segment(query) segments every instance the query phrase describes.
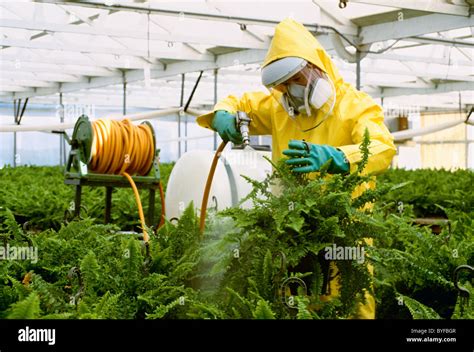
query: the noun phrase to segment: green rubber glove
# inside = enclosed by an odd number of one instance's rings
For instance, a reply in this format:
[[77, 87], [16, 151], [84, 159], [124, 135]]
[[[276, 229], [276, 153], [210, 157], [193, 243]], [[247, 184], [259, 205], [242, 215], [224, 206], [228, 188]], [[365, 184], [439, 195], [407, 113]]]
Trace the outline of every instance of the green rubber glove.
[[350, 165], [347, 161], [343, 152], [331, 146], [314, 144], [298, 140], [291, 140], [288, 145], [290, 149], [283, 150], [283, 154], [291, 158], [285, 161], [285, 163], [291, 166], [293, 172], [301, 173], [305, 173], [319, 171], [322, 165], [326, 163], [328, 160], [332, 159], [328, 172], [331, 174], [344, 174], [348, 173], [350, 169]]
[[243, 144], [243, 139], [241, 134], [238, 130], [236, 126], [236, 115], [224, 110], [219, 110], [214, 113], [214, 117], [212, 121], [211, 127], [217, 132], [224, 141], [230, 141], [235, 144]]

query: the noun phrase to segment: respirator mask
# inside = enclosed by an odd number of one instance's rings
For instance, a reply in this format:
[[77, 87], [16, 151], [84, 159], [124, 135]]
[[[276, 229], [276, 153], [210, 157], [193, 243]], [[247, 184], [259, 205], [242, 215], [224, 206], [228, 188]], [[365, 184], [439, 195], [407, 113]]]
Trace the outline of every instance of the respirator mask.
[[310, 116], [320, 112], [327, 116], [331, 113], [334, 107], [336, 94], [332, 80], [323, 72], [312, 65], [308, 65], [295, 75], [285, 82], [273, 88], [279, 90], [282, 94], [283, 105], [291, 117], [300, 114]]
[[305, 117], [317, 117], [320, 122], [314, 128], [324, 121], [331, 113], [334, 107], [336, 99], [336, 93], [334, 85], [332, 81], [327, 74], [314, 65], [303, 59], [298, 57], [285, 57], [269, 64], [262, 69], [262, 82], [269, 90], [273, 89], [281, 93], [280, 103], [292, 119], [297, 115]]

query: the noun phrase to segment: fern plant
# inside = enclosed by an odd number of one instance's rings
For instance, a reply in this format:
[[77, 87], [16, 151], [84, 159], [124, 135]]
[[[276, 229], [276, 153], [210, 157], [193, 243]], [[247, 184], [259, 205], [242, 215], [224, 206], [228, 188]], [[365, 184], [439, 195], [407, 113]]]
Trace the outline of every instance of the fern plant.
[[[323, 281], [324, 261], [321, 257], [325, 249], [334, 245], [338, 247], [361, 247], [364, 238], [376, 236], [379, 224], [361, 207], [373, 198], [374, 192], [360, 200], [352, 197], [354, 190], [364, 183], [370, 181], [370, 177], [362, 174], [369, 156], [370, 139], [367, 133], [361, 146], [363, 157], [357, 171], [349, 176], [333, 175], [329, 178], [327, 172], [328, 164], [323, 167], [318, 178], [312, 180], [304, 176], [294, 175], [283, 162], [273, 166], [275, 172], [262, 182], [247, 179], [253, 186], [252, 192], [242, 202], [250, 199], [254, 205], [252, 209], [230, 208], [217, 216], [231, 218], [233, 228], [221, 235], [210, 225], [206, 234], [208, 238], [203, 250], [208, 261], [214, 258], [209, 275], [218, 278], [219, 282], [210, 297], [224, 307], [231, 307], [225, 311], [229, 317], [252, 318], [255, 305], [276, 317], [285, 318], [295, 317], [300, 310], [299, 318], [304, 316], [304, 305], [308, 311], [316, 311], [315, 318], [349, 317], [354, 314], [358, 303], [363, 302], [365, 291], [371, 291], [371, 280], [366, 264], [348, 260], [336, 262], [341, 284], [340, 298], [330, 301], [321, 301]], [[283, 287], [286, 279], [296, 278], [289, 281], [306, 287], [304, 292], [298, 292], [298, 287]], [[272, 192], [272, 188], [277, 182], [284, 191], [277, 195]], [[285, 302], [289, 296], [294, 306]], [[293, 299], [300, 295], [298, 305]]]

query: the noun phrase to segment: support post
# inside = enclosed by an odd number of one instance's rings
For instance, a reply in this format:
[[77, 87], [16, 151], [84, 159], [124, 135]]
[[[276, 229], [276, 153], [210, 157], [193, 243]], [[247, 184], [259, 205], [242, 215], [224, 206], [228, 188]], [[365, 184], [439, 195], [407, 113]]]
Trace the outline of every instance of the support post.
[[[217, 104], [217, 92], [218, 74], [218, 69], [214, 69], [214, 105]], [[213, 137], [214, 149], [215, 151], [217, 148], [217, 133], [214, 131]]]
[[123, 115], [125, 116], [127, 111], [126, 107], [127, 97], [126, 90], [127, 84], [125, 80], [125, 74], [124, 74], [123, 91]]
[[186, 114], [184, 117], [185, 120], [184, 125], [185, 144], [184, 147], [184, 151], [186, 154], [187, 150], [187, 145], [188, 141], [187, 143], [188, 129], [188, 119]]
[[74, 212], [74, 216], [79, 218], [80, 216], [81, 204], [82, 190], [82, 186], [80, 185], [76, 185], [75, 196], [75, 203]]
[[[467, 171], [469, 168], [469, 145], [470, 145], [468, 141], [468, 125], [464, 123], [465, 131], [465, 167]], [[462, 114], [462, 100], [461, 91], [458, 92], [459, 102], [459, 112], [461, 116]]]
[[361, 86], [361, 54], [360, 50], [357, 49], [356, 52], [356, 86], [357, 90], [360, 90]]
[[148, 216], [147, 223], [148, 221], [148, 226], [153, 227], [155, 226], [155, 215], [154, 217], [155, 211], [155, 195], [156, 193], [154, 188], [150, 188], [149, 191], [149, 197], [148, 212]]
[[[17, 142], [17, 132], [13, 132], [13, 167], [16, 167], [16, 160]], [[14, 123], [17, 123], [17, 119], [18, 113], [17, 103], [16, 98], [13, 102], [14, 118]]]
[[[65, 165], [66, 161], [66, 143], [65, 139], [64, 134], [60, 134], [59, 139], [60, 137], [60, 144], [59, 142], [60, 149], [60, 153], [59, 157], [61, 166]], [[65, 117], [64, 113], [63, 96], [61, 91], [59, 94], [59, 113], [60, 123], [64, 123]]]
[[[181, 139], [180, 141], [181, 135], [181, 115], [179, 112], [177, 117], [178, 121], [178, 139], [179, 137], [178, 144], [178, 158], [181, 157]], [[181, 86], [180, 103], [180, 107], [183, 107], [184, 101], [184, 97], [185, 79], [185, 73], [181, 74]]]
[[13, 167], [16, 167], [17, 151], [17, 132], [13, 132]]
[[105, 207], [105, 222], [106, 224], [110, 223], [111, 219], [111, 213], [112, 201], [112, 197], [113, 187], [106, 187]]
[[[21, 103], [21, 99], [18, 100], [18, 102], [15, 99], [13, 103], [14, 113], [14, 120], [15, 124], [20, 125], [23, 116], [27, 106], [29, 98], [26, 98], [25, 102], [24, 103], [20, 114]], [[13, 132], [13, 166], [16, 167], [17, 165], [17, 132]]]

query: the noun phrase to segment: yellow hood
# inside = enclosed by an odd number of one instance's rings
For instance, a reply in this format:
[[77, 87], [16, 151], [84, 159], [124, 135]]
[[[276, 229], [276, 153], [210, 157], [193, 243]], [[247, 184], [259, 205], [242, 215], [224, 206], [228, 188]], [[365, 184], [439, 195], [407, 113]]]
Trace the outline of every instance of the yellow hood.
[[[262, 66], [262, 68], [274, 61], [289, 56], [295, 56], [300, 57], [310, 62], [328, 74], [334, 85], [337, 92], [343, 83], [343, 80], [330, 57], [315, 37], [301, 24], [291, 19], [285, 19], [275, 27], [275, 33], [270, 45], [268, 52]], [[198, 124], [206, 128], [210, 128], [213, 116], [213, 112], [208, 113], [200, 116], [197, 119]]]
[[272, 40], [267, 54], [262, 66], [262, 68], [279, 59], [290, 56], [300, 57], [310, 62], [328, 74], [337, 89], [338, 85], [342, 83], [342, 78], [330, 57], [315, 37], [301, 24], [291, 19], [285, 19], [276, 26], [274, 36]]

